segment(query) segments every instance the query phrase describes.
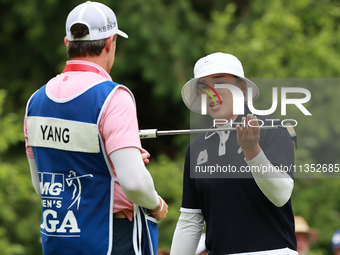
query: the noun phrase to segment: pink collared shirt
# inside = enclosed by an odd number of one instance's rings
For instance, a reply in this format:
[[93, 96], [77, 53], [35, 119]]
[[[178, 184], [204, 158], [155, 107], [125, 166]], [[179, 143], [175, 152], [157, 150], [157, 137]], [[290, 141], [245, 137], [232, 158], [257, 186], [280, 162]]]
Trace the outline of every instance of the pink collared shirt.
[[[107, 156], [116, 150], [129, 147], [134, 147], [141, 150], [141, 144], [138, 132], [138, 126], [137, 117], [134, 99], [126, 89], [122, 88], [118, 88], [105, 108], [101, 119], [98, 128], [106, 150]], [[67, 61], [67, 65], [80, 64], [95, 68], [97, 72], [83, 71], [68, 71], [60, 74], [50, 80], [47, 86], [47, 93], [52, 97], [60, 100], [74, 97], [94, 84], [103, 81], [108, 80], [112, 81], [110, 75], [100, 66], [91, 62], [76, 60]], [[114, 188], [114, 198], [113, 213], [123, 211], [131, 222], [133, 216], [133, 203], [127, 199], [122, 190], [120, 185], [116, 181]], [[32, 148], [28, 145], [27, 129], [26, 118], [24, 121], [24, 128], [27, 157], [34, 158], [33, 152]], [[114, 175], [116, 176], [114, 168], [110, 161]]]

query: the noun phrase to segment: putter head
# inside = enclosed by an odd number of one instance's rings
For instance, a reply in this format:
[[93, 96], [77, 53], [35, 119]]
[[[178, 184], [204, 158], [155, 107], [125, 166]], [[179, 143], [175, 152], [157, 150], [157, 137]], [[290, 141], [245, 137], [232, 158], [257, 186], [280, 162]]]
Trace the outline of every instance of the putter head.
[[285, 127], [291, 138], [295, 144], [295, 148], [297, 151], [297, 136], [294, 128], [291, 123], [289, 123], [289, 122], [285, 124]]

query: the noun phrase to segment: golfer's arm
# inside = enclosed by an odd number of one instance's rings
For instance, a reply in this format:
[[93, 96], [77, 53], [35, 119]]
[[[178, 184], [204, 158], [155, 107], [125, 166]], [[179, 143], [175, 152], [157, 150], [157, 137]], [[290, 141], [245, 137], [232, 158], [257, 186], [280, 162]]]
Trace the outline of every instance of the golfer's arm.
[[260, 168], [272, 169], [273, 167], [272, 165], [265, 155], [262, 150], [256, 157], [251, 160], [247, 161], [248, 166], [257, 166], [260, 171], [252, 171], [253, 176], [258, 186], [266, 197], [275, 205], [279, 208], [287, 203], [291, 196], [294, 185], [294, 181], [287, 173], [283, 172], [262, 172]]
[[179, 219], [177, 223], [172, 242], [171, 248], [170, 255], [195, 255], [197, 248], [204, 226], [204, 219], [201, 213], [193, 213], [181, 212]]
[[156, 208], [159, 204], [159, 198], [154, 186], [153, 180], [149, 172], [146, 168], [142, 159], [140, 150], [136, 148], [131, 147], [120, 149], [115, 151], [110, 154], [110, 158], [112, 162], [114, 167], [121, 187], [124, 193], [129, 200], [134, 203], [140, 206], [150, 209]]
[[38, 195], [41, 196], [40, 187], [39, 178], [36, 163], [34, 158], [29, 158], [28, 156], [28, 159], [31, 175], [32, 182], [35, 190]]

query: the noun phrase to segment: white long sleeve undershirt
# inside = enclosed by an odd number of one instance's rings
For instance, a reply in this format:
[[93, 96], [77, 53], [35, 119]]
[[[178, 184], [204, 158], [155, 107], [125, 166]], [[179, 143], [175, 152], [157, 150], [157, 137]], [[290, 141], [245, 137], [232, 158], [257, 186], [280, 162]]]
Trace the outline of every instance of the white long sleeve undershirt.
[[252, 160], [246, 161], [250, 167], [257, 166], [260, 171], [252, 171], [252, 174], [258, 186], [261, 190], [264, 195], [277, 207], [281, 207], [287, 203], [291, 196], [294, 186], [294, 181], [287, 173], [279, 171], [261, 171], [261, 169], [273, 169], [274, 167], [267, 158], [261, 149], [261, 152], [254, 158]]
[[130, 148], [132, 147], [120, 149], [115, 151], [110, 154], [110, 158], [113, 164], [120, 184], [124, 193], [129, 200], [134, 203], [140, 206], [150, 209], [156, 208], [159, 204], [159, 200], [158, 195], [155, 189], [153, 180], [142, 159], [140, 150], [136, 148]]
[[170, 255], [195, 255], [197, 248], [204, 226], [204, 219], [202, 213], [193, 213], [181, 212], [179, 219], [177, 223], [172, 242], [171, 248]]

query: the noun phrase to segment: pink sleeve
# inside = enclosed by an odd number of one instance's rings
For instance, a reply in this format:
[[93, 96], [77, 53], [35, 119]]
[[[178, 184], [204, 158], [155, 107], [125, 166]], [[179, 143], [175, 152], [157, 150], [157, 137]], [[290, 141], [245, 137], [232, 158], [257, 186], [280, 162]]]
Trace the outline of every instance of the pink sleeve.
[[141, 150], [141, 144], [139, 136], [139, 130], [137, 118], [136, 107], [133, 99], [129, 92], [123, 88], [118, 88], [116, 92], [115, 92], [103, 113], [102, 117], [99, 124], [99, 131], [103, 140], [106, 149], [107, 155], [110, 155], [113, 151], [124, 148], [129, 147], [135, 147]]
[[24, 130], [25, 140], [26, 154], [28, 158], [34, 158], [34, 156], [33, 151], [31, 146], [29, 146], [28, 142], [27, 129], [26, 116], [24, 119]]

